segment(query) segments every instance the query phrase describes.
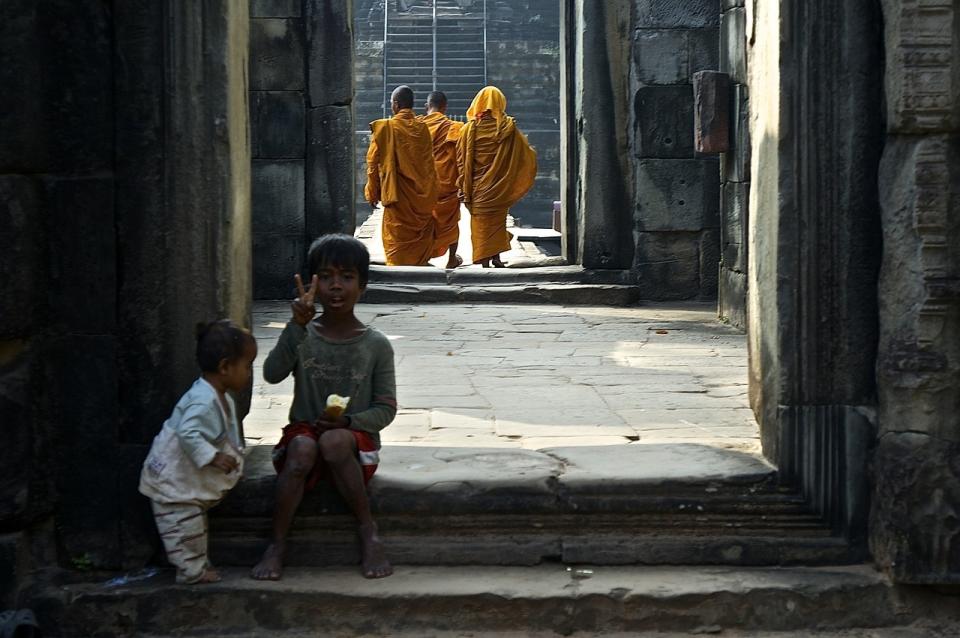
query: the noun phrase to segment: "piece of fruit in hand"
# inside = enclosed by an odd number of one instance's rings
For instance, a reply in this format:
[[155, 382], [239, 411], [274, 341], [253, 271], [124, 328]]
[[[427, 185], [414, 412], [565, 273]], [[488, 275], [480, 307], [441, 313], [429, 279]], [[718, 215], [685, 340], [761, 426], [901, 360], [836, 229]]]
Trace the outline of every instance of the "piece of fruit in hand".
[[327, 397], [325, 412], [326, 416], [332, 419], [336, 418], [342, 415], [346, 409], [350, 401], [350, 397], [344, 397], [336, 394], [332, 394]]

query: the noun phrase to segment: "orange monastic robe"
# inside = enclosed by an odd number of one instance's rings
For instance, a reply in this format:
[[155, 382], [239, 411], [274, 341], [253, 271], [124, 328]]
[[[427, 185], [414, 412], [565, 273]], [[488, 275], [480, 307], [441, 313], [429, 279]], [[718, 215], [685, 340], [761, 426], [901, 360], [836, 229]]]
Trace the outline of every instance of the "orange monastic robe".
[[367, 155], [367, 183], [365, 189], [365, 199], [372, 204], [381, 203], [384, 209], [382, 233], [387, 265], [426, 265], [433, 256], [435, 225], [432, 212], [437, 196], [437, 177], [433, 157], [433, 146], [429, 128], [418, 120], [411, 109], [403, 109], [391, 118], [378, 120], [371, 123], [372, 136]]
[[458, 174], [456, 155], [456, 144], [463, 124], [449, 119], [442, 113], [436, 112], [417, 118], [429, 127], [433, 142], [433, 153], [438, 179], [438, 198], [432, 212], [436, 223], [434, 257], [442, 256], [448, 251], [449, 246], [459, 241], [460, 200], [457, 182]]
[[537, 171], [537, 155], [516, 125], [515, 120], [504, 113], [507, 100], [496, 87], [485, 87], [477, 96], [467, 113], [469, 120], [461, 131], [457, 146], [460, 190], [471, 216], [471, 229], [474, 264], [509, 250], [512, 236], [506, 229], [507, 210], [523, 197], [533, 185]]

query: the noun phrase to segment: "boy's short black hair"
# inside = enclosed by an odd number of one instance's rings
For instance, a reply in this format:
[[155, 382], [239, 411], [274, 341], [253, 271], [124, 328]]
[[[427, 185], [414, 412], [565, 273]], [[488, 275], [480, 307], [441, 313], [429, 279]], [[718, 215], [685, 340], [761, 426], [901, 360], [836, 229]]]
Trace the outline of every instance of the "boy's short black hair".
[[370, 255], [366, 247], [361, 241], [350, 235], [342, 234], [328, 234], [316, 239], [311, 245], [308, 252], [308, 264], [310, 276], [317, 274], [325, 266], [335, 266], [341, 268], [355, 268], [358, 273], [361, 287], [366, 287], [369, 276]]
[[218, 372], [220, 362], [224, 359], [231, 362], [242, 356], [245, 347], [249, 344], [257, 342], [250, 332], [238, 326], [228, 319], [196, 324], [196, 358], [199, 366], [203, 372]]

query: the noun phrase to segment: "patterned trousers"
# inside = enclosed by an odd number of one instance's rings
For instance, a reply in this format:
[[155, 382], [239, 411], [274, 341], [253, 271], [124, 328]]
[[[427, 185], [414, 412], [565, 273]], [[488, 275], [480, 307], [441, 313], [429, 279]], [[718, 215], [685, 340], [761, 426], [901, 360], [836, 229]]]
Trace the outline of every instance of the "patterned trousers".
[[203, 507], [193, 504], [168, 504], [151, 501], [154, 517], [169, 561], [177, 570], [176, 583], [194, 583], [202, 576], [209, 565], [207, 557], [208, 531], [206, 511], [210, 507]]

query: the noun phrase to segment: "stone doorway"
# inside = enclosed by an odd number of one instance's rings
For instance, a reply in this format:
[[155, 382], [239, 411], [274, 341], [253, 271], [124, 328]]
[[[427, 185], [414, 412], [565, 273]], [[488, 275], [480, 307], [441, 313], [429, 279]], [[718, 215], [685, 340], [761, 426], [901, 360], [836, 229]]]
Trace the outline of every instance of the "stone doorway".
[[[506, 89], [509, 112], [530, 105], [530, 122], [520, 122], [540, 152], [541, 179], [525, 201], [534, 203], [535, 214], [514, 208], [519, 225], [552, 226], [552, 201], [562, 201], [560, 256], [572, 265], [619, 272], [638, 283], [642, 297], [653, 299], [716, 299], [718, 286], [719, 238], [719, 182], [716, 158], [696, 158], [692, 148], [692, 72], [716, 66], [720, 14], [698, 7], [634, 13], [627, 3], [581, 5], [540, 0], [511, 3], [487, 0], [489, 22], [487, 80]], [[357, 151], [366, 143], [354, 132], [363, 130], [362, 120], [382, 115], [383, 77], [372, 67], [361, 71], [373, 79], [370, 88], [361, 84], [354, 61], [376, 59], [356, 54], [362, 32], [355, 22], [384, 8], [371, 0], [354, 3], [268, 2], [251, 4], [251, 116], [253, 147], [254, 298], [263, 299], [288, 297], [290, 273], [301, 269], [308, 239], [325, 232], [355, 232], [358, 220], [358, 182], [341, 169], [352, 164], [362, 173]], [[373, 91], [378, 112], [363, 112], [360, 105], [364, 91]], [[521, 35], [525, 28], [541, 29], [534, 46]], [[544, 102], [532, 77], [544, 76], [540, 91], [557, 95]], [[619, 31], [615, 39], [601, 35], [608, 26]], [[457, 3], [467, 12], [483, 3]], [[535, 65], [524, 71], [516, 65], [528, 59]]]

